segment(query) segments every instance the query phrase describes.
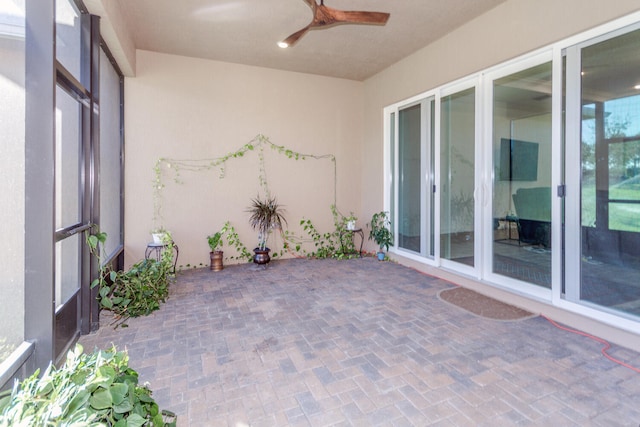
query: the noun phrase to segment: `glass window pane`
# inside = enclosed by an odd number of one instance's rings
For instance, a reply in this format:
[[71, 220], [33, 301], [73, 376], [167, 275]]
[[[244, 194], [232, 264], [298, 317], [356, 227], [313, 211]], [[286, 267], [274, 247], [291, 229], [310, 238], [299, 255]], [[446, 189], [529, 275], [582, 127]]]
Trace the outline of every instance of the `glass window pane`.
[[421, 145], [421, 105], [417, 104], [399, 111], [399, 169], [398, 220], [398, 246], [416, 252], [420, 252], [421, 226]]
[[[624, 136], [620, 142], [613, 140], [609, 145], [609, 195], [610, 199], [640, 200], [640, 196], [638, 183], [640, 175], [640, 140], [633, 140]], [[640, 98], [638, 104], [640, 107]]]
[[492, 269], [494, 273], [550, 288], [551, 281], [551, 116], [552, 66], [550, 62], [509, 75], [494, 81], [493, 136], [494, 179], [493, 188], [493, 257]]
[[3, 196], [3, 207], [0, 211], [0, 234], [4, 240], [0, 248], [0, 260], [2, 271], [0, 278], [0, 353], [0, 364], [24, 339], [24, 235], [25, 147], [25, 12], [24, 1], [0, 0], [0, 70], [0, 133], [1, 137], [0, 176], [0, 192]]
[[106, 232], [108, 237], [105, 246], [105, 251], [108, 256], [112, 254], [122, 242], [120, 234], [121, 226], [121, 133], [121, 115], [120, 78], [116, 71], [110, 63], [103, 51], [101, 55], [100, 88], [100, 223], [101, 231]]
[[474, 266], [474, 216], [475, 202], [474, 198], [475, 174], [475, 87], [441, 99], [441, 232], [441, 257], [469, 265]]
[[80, 244], [84, 234], [80, 233], [74, 235], [56, 243], [55, 252], [56, 261], [55, 270], [55, 293], [56, 309], [65, 303], [79, 289], [80, 283]]
[[76, 8], [72, 0], [56, 0], [56, 58], [64, 67], [80, 81], [81, 71], [81, 35], [80, 14]]
[[81, 135], [81, 104], [58, 86], [56, 94], [56, 148], [55, 152], [56, 176], [56, 216], [55, 225], [56, 229], [67, 227], [79, 223], [81, 219], [80, 200], [80, 187]]
[[640, 225], [638, 221], [640, 214], [640, 173], [640, 96], [637, 89], [640, 52], [640, 29], [584, 47], [581, 51], [583, 123], [582, 148], [588, 155], [582, 154], [582, 172], [583, 198], [581, 202], [582, 223], [590, 226], [582, 228], [580, 298], [603, 307], [640, 316], [640, 268]]
[[640, 204], [620, 203], [609, 203], [609, 228], [612, 230], [625, 231], [637, 233], [640, 233]]

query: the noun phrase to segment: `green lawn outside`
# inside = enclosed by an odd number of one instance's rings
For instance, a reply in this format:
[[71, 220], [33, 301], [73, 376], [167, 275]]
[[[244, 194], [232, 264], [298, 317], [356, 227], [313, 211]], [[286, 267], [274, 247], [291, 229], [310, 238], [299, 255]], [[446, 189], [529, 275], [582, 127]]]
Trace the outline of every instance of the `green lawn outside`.
[[[612, 203], [609, 203], [609, 229], [614, 230], [633, 232], [640, 232], [640, 204], [620, 203]], [[596, 212], [596, 195], [594, 182], [583, 182], [582, 191], [582, 226], [595, 226]], [[610, 199], [635, 200], [640, 200], [640, 184], [622, 183], [612, 187], [610, 191]]]

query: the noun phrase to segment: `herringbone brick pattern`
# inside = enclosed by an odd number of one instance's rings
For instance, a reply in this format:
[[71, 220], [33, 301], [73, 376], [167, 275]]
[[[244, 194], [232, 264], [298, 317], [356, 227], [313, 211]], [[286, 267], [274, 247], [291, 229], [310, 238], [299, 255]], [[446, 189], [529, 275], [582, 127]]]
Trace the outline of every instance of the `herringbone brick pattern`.
[[[638, 426], [640, 422], [640, 375], [601, 356], [600, 345], [586, 338], [557, 329], [541, 317], [503, 323], [478, 317], [438, 300], [437, 292], [453, 285], [396, 264], [365, 258], [346, 261], [324, 260], [286, 260], [273, 262], [265, 269], [248, 264], [229, 266], [219, 273], [198, 269], [178, 273], [167, 303], [149, 317], [128, 320], [128, 327], [115, 330], [108, 326], [109, 318], [103, 314], [101, 330], [79, 340], [89, 350], [114, 344], [129, 351], [131, 366], [140, 372], [142, 382], [149, 382], [159, 406], [177, 412], [180, 426], [513, 426]], [[632, 364], [640, 365], [639, 354], [623, 348], [614, 348], [609, 353]]]

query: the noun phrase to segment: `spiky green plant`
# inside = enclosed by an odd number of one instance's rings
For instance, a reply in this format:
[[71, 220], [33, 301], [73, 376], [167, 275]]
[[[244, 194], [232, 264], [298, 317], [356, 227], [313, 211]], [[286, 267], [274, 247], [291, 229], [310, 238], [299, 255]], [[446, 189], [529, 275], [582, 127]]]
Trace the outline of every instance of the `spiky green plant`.
[[267, 239], [272, 229], [282, 229], [283, 223], [287, 224], [284, 214], [284, 210], [274, 197], [267, 197], [263, 200], [259, 196], [251, 200], [251, 204], [247, 210], [251, 214], [249, 221], [252, 228], [258, 232], [258, 247], [263, 251], [266, 247]]

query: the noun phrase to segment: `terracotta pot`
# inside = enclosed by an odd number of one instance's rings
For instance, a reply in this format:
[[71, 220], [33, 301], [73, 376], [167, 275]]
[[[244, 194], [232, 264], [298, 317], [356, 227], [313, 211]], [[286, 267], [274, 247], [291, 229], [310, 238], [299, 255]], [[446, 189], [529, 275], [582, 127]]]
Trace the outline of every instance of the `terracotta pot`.
[[270, 262], [270, 258], [269, 253], [270, 249], [268, 248], [263, 249], [257, 248], [255, 248], [254, 251], [255, 254], [253, 259], [254, 263], [261, 265], [262, 265], [266, 264]]
[[210, 258], [211, 262], [210, 266], [210, 270], [217, 271], [221, 271], [223, 268], [223, 251], [213, 251], [215, 252], [210, 252]]

